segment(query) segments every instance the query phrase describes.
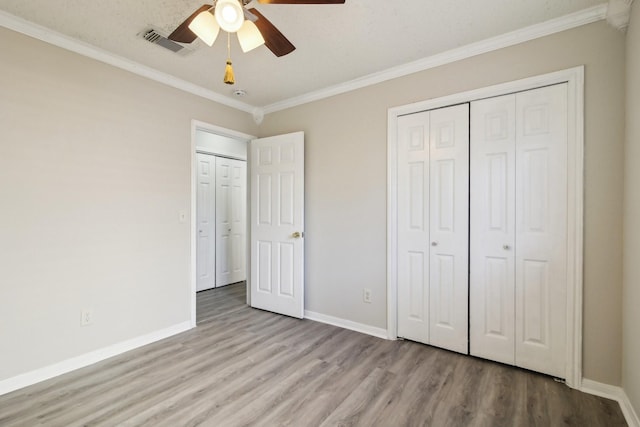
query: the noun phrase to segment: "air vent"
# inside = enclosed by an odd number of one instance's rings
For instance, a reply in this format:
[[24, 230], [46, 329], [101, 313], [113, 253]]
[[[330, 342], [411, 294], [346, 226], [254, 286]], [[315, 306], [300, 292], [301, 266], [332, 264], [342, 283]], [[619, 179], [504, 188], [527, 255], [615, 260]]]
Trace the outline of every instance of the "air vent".
[[143, 32], [142, 35], [144, 39], [152, 43], [156, 44], [173, 52], [185, 55], [193, 51], [193, 50], [189, 48], [182, 44], [170, 40], [165, 36], [156, 30], [154, 29], [150, 29]]

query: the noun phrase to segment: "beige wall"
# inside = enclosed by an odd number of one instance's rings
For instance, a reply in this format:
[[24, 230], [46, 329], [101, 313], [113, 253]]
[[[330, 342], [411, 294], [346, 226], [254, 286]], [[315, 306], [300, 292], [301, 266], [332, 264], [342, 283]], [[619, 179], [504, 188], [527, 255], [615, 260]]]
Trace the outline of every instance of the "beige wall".
[[[306, 131], [306, 303], [309, 310], [381, 328], [386, 327], [386, 120], [388, 108], [579, 65], [586, 64], [585, 159], [584, 375], [588, 378], [613, 385], [621, 382], [622, 209], [625, 36], [601, 22], [270, 115], [258, 131], [250, 116], [0, 28], [0, 131], [0, 304], [1, 380], [134, 337], [186, 321], [188, 314], [189, 225], [178, 223], [178, 210], [189, 209], [190, 119], [195, 119], [251, 134], [270, 135], [299, 130]], [[634, 363], [640, 353], [632, 338], [625, 341], [625, 387], [638, 406], [640, 383]], [[631, 260], [625, 271], [627, 296], [638, 302], [638, 271], [632, 271]], [[79, 327], [80, 309], [94, 309], [94, 325]], [[632, 186], [627, 187], [627, 214], [637, 215], [640, 208], [632, 203]], [[638, 325], [635, 308], [625, 310], [625, 325]], [[373, 304], [362, 304], [362, 288], [373, 290]], [[639, 242], [626, 239], [628, 253], [640, 253]], [[637, 76], [637, 53], [633, 62], [628, 67]], [[640, 180], [628, 167], [628, 182]], [[637, 46], [637, 32], [632, 25], [630, 38]], [[627, 159], [634, 148], [629, 133]]]
[[640, 323], [640, 181], [640, 168], [637, 164], [640, 160], [640, 5], [636, 1], [632, 8], [632, 16], [627, 35], [627, 59], [626, 80], [627, 84], [626, 105], [626, 115], [625, 176], [624, 245], [624, 281], [623, 302], [624, 306], [623, 331], [623, 386], [636, 412], [640, 415], [640, 335], [639, 331]]
[[[191, 119], [195, 119], [256, 135], [257, 131], [251, 116], [1, 28], [0, 30], [0, 233], [0, 380], [184, 322], [189, 320], [189, 223], [178, 223], [178, 210], [190, 211], [190, 157]], [[93, 308], [94, 325], [79, 327], [82, 308]]]
[[[600, 22], [323, 100], [267, 115], [259, 133], [264, 136], [299, 130], [306, 131], [306, 303], [309, 310], [382, 328], [386, 326], [386, 151], [387, 109], [392, 107], [585, 64], [585, 157], [584, 340], [584, 374], [587, 378], [609, 384], [621, 384], [621, 361], [622, 206], [624, 115], [624, 35]], [[365, 286], [373, 290], [373, 304], [362, 304], [362, 290]]]

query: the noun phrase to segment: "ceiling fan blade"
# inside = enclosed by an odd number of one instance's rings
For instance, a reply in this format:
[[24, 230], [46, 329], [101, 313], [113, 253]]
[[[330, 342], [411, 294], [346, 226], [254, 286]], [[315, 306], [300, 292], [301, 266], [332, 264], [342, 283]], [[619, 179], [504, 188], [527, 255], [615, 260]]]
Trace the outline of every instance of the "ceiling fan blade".
[[268, 20], [260, 12], [254, 8], [252, 8], [248, 11], [259, 18], [255, 21], [255, 24], [265, 40], [265, 45], [278, 57], [280, 57], [288, 54], [295, 50], [295, 46]]
[[195, 18], [199, 13], [210, 9], [214, 6], [205, 4], [198, 9], [193, 13], [171, 33], [168, 38], [170, 40], [182, 43], [192, 43], [198, 37], [187, 27]]
[[344, 4], [346, 0], [258, 0], [259, 3], [264, 4]]

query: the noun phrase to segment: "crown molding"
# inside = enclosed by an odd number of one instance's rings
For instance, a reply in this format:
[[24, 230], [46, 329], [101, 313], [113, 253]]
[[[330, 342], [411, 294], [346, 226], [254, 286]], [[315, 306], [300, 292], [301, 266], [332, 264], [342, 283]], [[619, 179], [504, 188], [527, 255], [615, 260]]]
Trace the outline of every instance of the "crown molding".
[[631, 7], [634, 0], [609, 0], [606, 17], [608, 23], [618, 30], [625, 31], [629, 24], [631, 15]]
[[[210, 90], [98, 48], [94, 46], [30, 22], [0, 10], [0, 25], [7, 28], [56, 46], [125, 70], [175, 88], [253, 115], [255, 123], [260, 124], [264, 115], [355, 90], [447, 64], [581, 26], [606, 19], [609, 9], [607, 2], [603, 4], [558, 18], [438, 54], [349, 81], [261, 107], [256, 107], [219, 94]], [[615, 3], [629, 3], [633, 0], [610, 0], [610, 4]]]
[[464, 46], [402, 65], [310, 93], [265, 106], [263, 111], [267, 114], [337, 95], [383, 82], [415, 73], [514, 45], [605, 19], [607, 14], [607, 3], [600, 5], [498, 36]]
[[120, 56], [114, 54], [89, 44], [28, 21], [0, 10], [0, 26], [4, 27], [42, 41], [116, 67], [172, 87], [232, 108], [252, 114], [256, 108], [250, 105], [222, 95], [210, 90]]

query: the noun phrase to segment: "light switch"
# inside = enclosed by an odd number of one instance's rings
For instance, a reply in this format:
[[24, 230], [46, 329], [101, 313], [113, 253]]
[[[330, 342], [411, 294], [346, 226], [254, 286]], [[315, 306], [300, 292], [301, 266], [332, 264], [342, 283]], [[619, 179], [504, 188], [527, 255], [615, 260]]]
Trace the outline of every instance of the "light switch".
[[179, 222], [181, 223], [185, 223], [187, 218], [187, 214], [186, 210], [179, 210]]

